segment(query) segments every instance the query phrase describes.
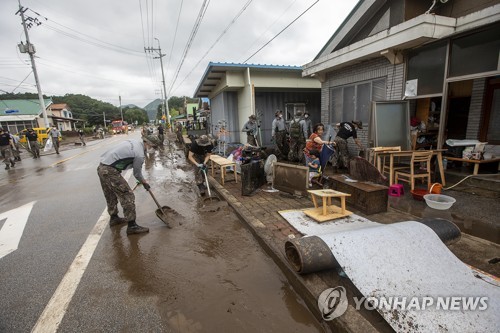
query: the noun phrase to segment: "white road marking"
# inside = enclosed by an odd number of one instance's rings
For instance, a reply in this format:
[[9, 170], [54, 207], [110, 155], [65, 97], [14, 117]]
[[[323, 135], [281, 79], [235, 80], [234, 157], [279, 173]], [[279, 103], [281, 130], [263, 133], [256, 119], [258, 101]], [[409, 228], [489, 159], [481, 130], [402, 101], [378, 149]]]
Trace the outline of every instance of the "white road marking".
[[19, 242], [23, 234], [25, 226], [30, 214], [33, 207], [36, 201], [34, 201], [27, 204], [17, 208], [0, 214], [0, 220], [7, 219], [4, 224], [4, 225], [0, 230], [0, 259], [12, 252], [18, 249]]
[[[103, 212], [71, 265], [33, 328], [31, 333], [39, 333], [56, 332], [66, 312], [68, 307], [95, 250], [108, 224], [109, 216], [106, 208]], [[128, 181], [132, 173], [129, 169], [123, 176]]]

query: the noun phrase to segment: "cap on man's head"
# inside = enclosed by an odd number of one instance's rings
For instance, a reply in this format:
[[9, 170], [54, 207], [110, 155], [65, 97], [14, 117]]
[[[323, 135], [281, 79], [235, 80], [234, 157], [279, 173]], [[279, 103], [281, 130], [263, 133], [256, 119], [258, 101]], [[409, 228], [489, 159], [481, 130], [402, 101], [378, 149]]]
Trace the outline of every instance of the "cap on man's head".
[[281, 110], [277, 110], [275, 113], [275, 116], [277, 116], [283, 112]]
[[359, 129], [363, 129], [362, 125], [362, 121], [357, 121], [353, 120], [352, 123], [356, 125]]
[[252, 115], [249, 116], [249, 119], [254, 120], [256, 120], [256, 116], [252, 114]]
[[196, 143], [200, 146], [207, 146], [211, 144], [211, 143], [207, 135], [201, 135], [196, 141]]
[[303, 112], [301, 111], [297, 111], [295, 115], [298, 117], [299, 117], [303, 116]]

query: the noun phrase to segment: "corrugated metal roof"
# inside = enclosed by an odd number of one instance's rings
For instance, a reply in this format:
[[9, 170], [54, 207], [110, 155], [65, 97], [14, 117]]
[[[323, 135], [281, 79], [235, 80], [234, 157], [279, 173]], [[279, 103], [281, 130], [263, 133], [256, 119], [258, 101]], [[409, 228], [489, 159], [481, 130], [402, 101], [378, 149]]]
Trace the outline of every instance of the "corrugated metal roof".
[[[41, 113], [39, 99], [30, 99], [28, 100], [0, 100], [0, 116], [26, 115], [38, 115]], [[44, 99], [45, 109], [53, 103], [51, 99]], [[17, 110], [18, 112], [13, 113], [5, 112], [9, 110]]]

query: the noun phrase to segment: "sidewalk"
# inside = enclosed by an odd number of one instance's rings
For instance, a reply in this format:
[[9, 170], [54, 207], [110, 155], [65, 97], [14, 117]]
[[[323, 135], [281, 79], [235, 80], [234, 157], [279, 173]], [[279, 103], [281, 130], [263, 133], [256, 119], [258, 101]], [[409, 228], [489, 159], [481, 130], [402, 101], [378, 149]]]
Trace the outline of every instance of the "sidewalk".
[[[225, 183], [224, 187], [219, 184], [219, 174], [215, 178], [209, 177], [211, 185], [215, 190], [236, 212], [245, 223], [264, 249], [273, 259], [283, 272], [307, 305], [311, 312], [326, 326], [334, 332], [392, 332], [392, 329], [376, 311], [357, 311], [350, 305], [346, 313], [332, 322], [323, 322], [317, 304], [317, 298], [322, 291], [328, 288], [339, 286], [343, 286], [347, 289], [348, 295], [360, 295], [357, 289], [348, 278], [342, 278], [334, 271], [326, 271], [318, 273], [303, 275], [298, 275], [288, 263], [284, 251], [284, 243], [290, 238], [302, 236], [277, 212], [281, 210], [314, 207], [309, 197], [297, 198], [284, 192], [270, 193], [259, 190], [252, 196], [241, 196], [241, 182], [235, 183], [231, 176]], [[491, 242], [462, 233], [462, 239], [448, 248], [465, 263], [497, 276], [500, 276], [500, 269], [498, 264], [489, 264], [488, 260], [499, 256], [500, 246]], [[387, 212], [370, 215], [365, 215], [351, 207], [347, 207], [354, 213], [380, 223], [391, 223], [414, 220], [419, 220], [419, 217], [391, 208]]]

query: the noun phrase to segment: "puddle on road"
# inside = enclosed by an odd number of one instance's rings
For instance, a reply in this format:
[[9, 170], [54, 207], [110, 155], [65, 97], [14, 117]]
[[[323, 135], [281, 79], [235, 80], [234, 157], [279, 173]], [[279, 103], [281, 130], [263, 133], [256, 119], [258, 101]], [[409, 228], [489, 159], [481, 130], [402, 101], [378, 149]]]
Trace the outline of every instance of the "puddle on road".
[[[203, 211], [203, 206], [195, 188], [192, 169], [179, 165], [185, 163], [184, 157], [177, 159], [178, 166], [162, 167], [167, 164], [166, 158], [157, 152], [145, 175], [151, 184], [162, 184], [169, 202], [159, 202], [171, 207], [177, 213], [172, 230], [159, 223], [144, 223], [151, 229], [149, 234], [129, 237], [119, 230], [114, 230], [109, 250], [113, 255], [113, 266], [121, 272], [121, 276], [130, 282], [129, 292], [136, 296], [155, 297], [159, 313], [165, 325], [177, 332], [218, 332], [222, 331], [255, 332], [312, 332], [323, 331], [321, 327], [294, 291], [282, 273], [232, 211], [224, 202], [217, 211]], [[138, 216], [138, 221], [155, 218], [153, 212], [147, 216]]]

